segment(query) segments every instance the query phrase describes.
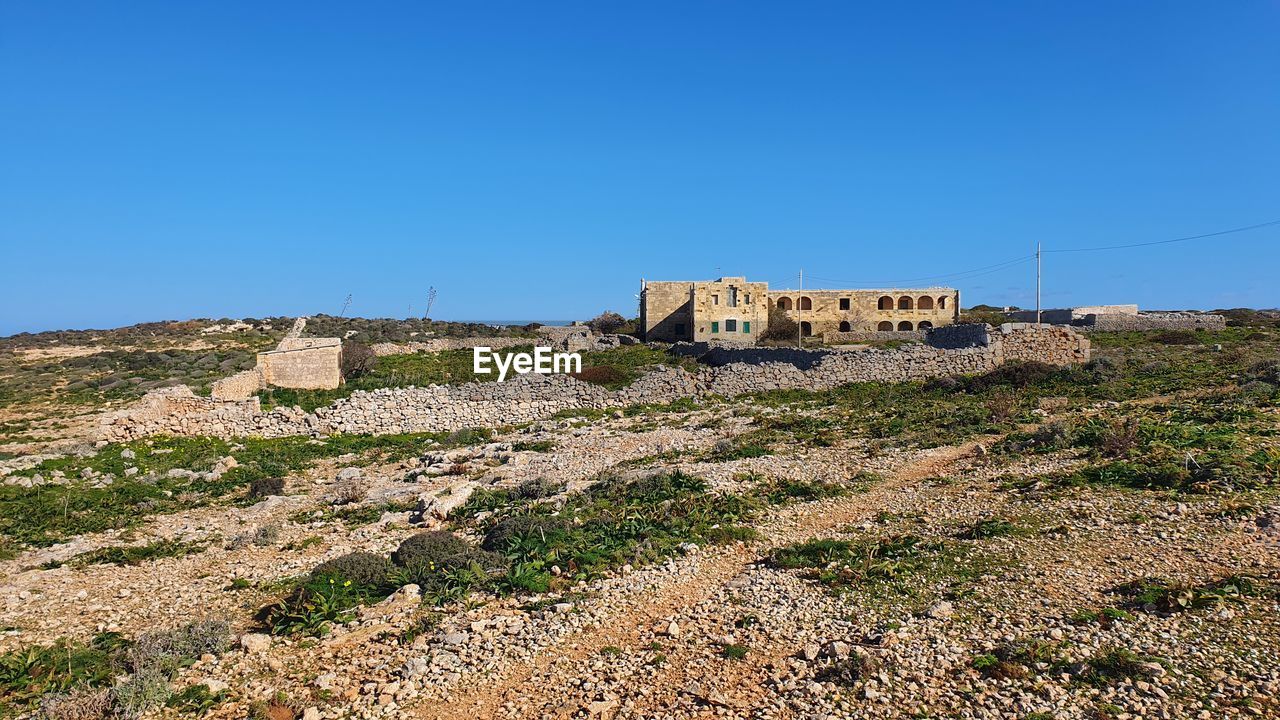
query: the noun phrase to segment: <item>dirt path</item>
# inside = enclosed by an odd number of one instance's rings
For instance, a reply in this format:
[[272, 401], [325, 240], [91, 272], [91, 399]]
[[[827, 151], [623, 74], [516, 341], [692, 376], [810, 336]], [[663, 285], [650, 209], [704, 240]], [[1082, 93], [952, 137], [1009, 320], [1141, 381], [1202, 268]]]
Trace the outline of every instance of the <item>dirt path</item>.
[[[932, 450], [903, 464], [886, 480], [862, 493], [787, 516], [762, 528], [764, 543], [734, 547], [702, 561], [694, 579], [675, 582], [644, 598], [639, 604], [620, 608], [605, 618], [601, 624], [565, 638], [528, 665], [507, 670], [506, 674], [466, 686], [447, 700], [429, 703], [412, 711], [419, 719], [470, 720], [499, 716], [507, 704], [536, 709], [540, 717], [569, 718], [582, 709], [579, 697], [564, 692], [554, 679], [574, 676], [587, 660], [609, 647], [636, 647], [645, 643], [670, 619], [712, 597], [714, 593], [745, 572], [771, 548], [812, 537], [870, 517], [887, 506], [894, 496], [923, 479], [940, 475], [960, 461], [972, 455], [977, 442]], [[784, 643], [755, 652], [748, 661], [715, 670], [716, 677], [704, 677], [705, 668], [695, 668], [697, 654], [689, 647], [673, 645], [658, 676], [644, 680], [653, 690], [640, 709], [665, 707], [675, 702], [689, 677], [702, 677], [708, 690], [706, 704], [742, 709], [753, 706], [766, 691], [760, 684], [768, 665], [798, 649]], [[594, 714], [609, 715], [614, 708], [602, 704]], [[722, 696], [713, 689], [721, 686], [732, 694]]]

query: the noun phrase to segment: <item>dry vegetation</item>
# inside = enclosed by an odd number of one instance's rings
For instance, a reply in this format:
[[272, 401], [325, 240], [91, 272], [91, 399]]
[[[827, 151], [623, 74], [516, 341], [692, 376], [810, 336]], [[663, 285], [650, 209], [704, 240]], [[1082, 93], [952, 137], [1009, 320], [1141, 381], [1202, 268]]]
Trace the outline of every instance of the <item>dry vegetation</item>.
[[[162, 438], [98, 447], [75, 445], [77, 429], [55, 421], [73, 407], [90, 414], [152, 382], [203, 382], [236, 366], [222, 363], [275, 341], [288, 322], [274, 320], [203, 334], [209, 323], [164, 323], [102, 333], [4, 339], [5, 472], [0, 490], [0, 717], [42, 714], [50, 718], [151, 717], [987, 717], [1014, 718], [1260, 717], [1280, 713], [1280, 562], [1280, 330], [1247, 325], [1216, 333], [1094, 335], [1095, 360], [1082, 368], [1009, 365], [985, 376], [896, 385], [859, 384], [824, 392], [778, 392], [736, 399], [579, 413], [527, 426], [402, 436], [263, 439]], [[441, 353], [381, 363], [358, 383], [465, 379], [452, 355]], [[603, 382], [627, 382], [662, 358], [656, 350], [626, 348], [588, 364]], [[350, 329], [392, 340], [416, 331], [327, 317], [336, 335]], [[149, 360], [131, 365], [113, 352], [122, 344]], [[49, 347], [95, 347], [54, 360]]]

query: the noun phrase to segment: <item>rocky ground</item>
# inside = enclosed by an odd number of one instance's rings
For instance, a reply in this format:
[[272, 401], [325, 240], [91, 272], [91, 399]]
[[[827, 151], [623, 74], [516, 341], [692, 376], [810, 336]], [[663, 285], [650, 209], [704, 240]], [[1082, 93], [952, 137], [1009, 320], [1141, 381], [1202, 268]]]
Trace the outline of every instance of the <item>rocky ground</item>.
[[[252, 504], [214, 503], [152, 518], [136, 528], [84, 535], [49, 547], [25, 549], [0, 564], [0, 653], [113, 631], [129, 637], [205, 617], [227, 618], [236, 632], [232, 649], [207, 655], [176, 672], [175, 689], [204, 684], [218, 700], [196, 710], [148, 709], [146, 716], [266, 717], [583, 718], [1200, 718], [1280, 716], [1280, 502], [1271, 488], [1204, 494], [1091, 485], [1066, 488], [1034, 481], [1087, 463], [1078, 450], [1031, 453], [998, 451], [1004, 432], [929, 447], [864, 436], [823, 443], [774, 444], [767, 454], [718, 461], [716, 453], [760, 427], [760, 408], [744, 401], [692, 410], [548, 421], [510, 430], [480, 443], [392, 462], [372, 462], [360, 453], [330, 458], [288, 477], [283, 493]], [[706, 479], [712, 492], [747, 492], [763, 479], [843, 485], [843, 495], [775, 505], [750, 521], [756, 537], [725, 544], [689, 545], [657, 564], [626, 565], [550, 592], [504, 597], [477, 591], [461, 602], [431, 608], [410, 584], [320, 637], [268, 635], [254, 616], [320, 561], [360, 549], [386, 554], [424, 527], [474, 531], [450, 519], [449, 490], [507, 487], [538, 477], [577, 493], [606, 476], [641, 476], [677, 470]], [[778, 560], [785, 550], [816, 540], [880, 543], [910, 536], [923, 549], [873, 573], [849, 557], [797, 567]], [[1136, 603], [1121, 586], [1153, 576], [1199, 588], [1239, 575], [1257, 582], [1249, 593], [1195, 596], [1186, 609]], [[160, 540], [199, 544], [199, 552], [126, 565], [76, 563], [76, 558], [100, 548]], [[355, 505], [383, 509], [359, 523], [334, 515], [334, 500], [354, 484], [362, 490]], [[30, 715], [35, 705], [11, 705], [0, 714]], [[1086, 412], [1106, 415], [1116, 408], [1102, 403]], [[1041, 427], [1053, 420], [1052, 409], [1035, 417]]]

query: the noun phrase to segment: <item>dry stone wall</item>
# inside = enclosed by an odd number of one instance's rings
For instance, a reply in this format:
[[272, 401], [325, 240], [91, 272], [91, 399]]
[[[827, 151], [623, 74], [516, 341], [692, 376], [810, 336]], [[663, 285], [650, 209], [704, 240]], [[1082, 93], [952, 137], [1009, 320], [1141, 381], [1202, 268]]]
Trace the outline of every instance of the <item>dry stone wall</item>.
[[1221, 330], [1226, 328], [1226, 319], [1223, 315], [1187, 312], [1144, 312], [1136, 314], [1089, 314], [1077, 328], [1087, 332], [1111, 332], [1161, 330]]
[[438, 338], [404, 343], [377, 343], [370, 346], [373, 354], [380, 357], [392, 355], [411, 354], [421, 352], [437, 352], [449, 350], [471, 349], [477, 347], [489, 347], [495, 349], [507, 348], [523, 345], [535, 345], [550, 346], [550, 342], [546, 337], [534, 338], [504, 337], [489, 337]]
[[614, 408], [671, 401], [710, 394], [729, 396], [779, 389], [827, 389], [855, 382], [899, 382], [948, 375], [986, 372], [1011, 359], [1030, 359], [1062, 365], [1088, 361], [1089, 341], [1066, 327], [1009, 325], [994, 330], [986, 326], [966, 331], [971, 339], [986, 337], [986, 342], [952, 348], [912, 345], [896, 349], [870, 349], [846, 351], [750, 348], [715, 348], [721, 355], [718, 364], [693, 373], [674, 367], [658, 367], [624, 389], [613, 391], [563, 375], [525, 374], [503, 383], [490, 382], [359, 391], [311, 414], [292, 407], [262, 412], [258, 398], [230, 401], [197, 397], [187, 387], [168, 388], [150, 393], [136, 406], [103, 419], [102, 438], [117, 441], [157, 434], [272, 437], [342, 432], [375, 434], [456, 430], [469, 427], [490, 427], [536, 421], [566, 410]]
[[923, 341], [926, 336], [926, 331], [921, 330], [907, 331], [856, 331], [846, 332], [830, 331], [822, 333], [823, 342], [829, 345], [850, 344], [879, 341], [900, 340]]

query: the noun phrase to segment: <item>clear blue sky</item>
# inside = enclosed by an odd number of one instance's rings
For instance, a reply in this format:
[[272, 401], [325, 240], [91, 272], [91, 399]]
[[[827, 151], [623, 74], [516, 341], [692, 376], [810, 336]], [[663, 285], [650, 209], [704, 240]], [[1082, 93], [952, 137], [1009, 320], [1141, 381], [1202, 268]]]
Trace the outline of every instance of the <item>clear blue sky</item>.
[[[0, 332], [107, 326], [159, 319], [338, 312], [351, 293], [351, 314], [397, 317], [420, 312], [428, 285], [439, 289], [434, 317], [442, 319], [582, 318], [606, 308], [632, 314], [640, 279], [697, 279], [731, 274], [790, 284], [796, 272], [836, 280], [880, 281], [938, 276], [1028, 255], [1038, 239], [1048, 249], [1158, 240], [1280, 219], [1280, 4], [1273, 0], [1218, 2], [526, 2], [496, 3], [76, 2], [9, 0], [0, 4], [0, 241], [4, 262]], [[1280, 306], [1280, 226], [1203, 241], [1113, 252], [1047, 256], [1044, 305], [1135, 301], [1149, 307]], [[966, 303], [1033, 304], [1033, 268], [1023, 265], [955, 281]]]

